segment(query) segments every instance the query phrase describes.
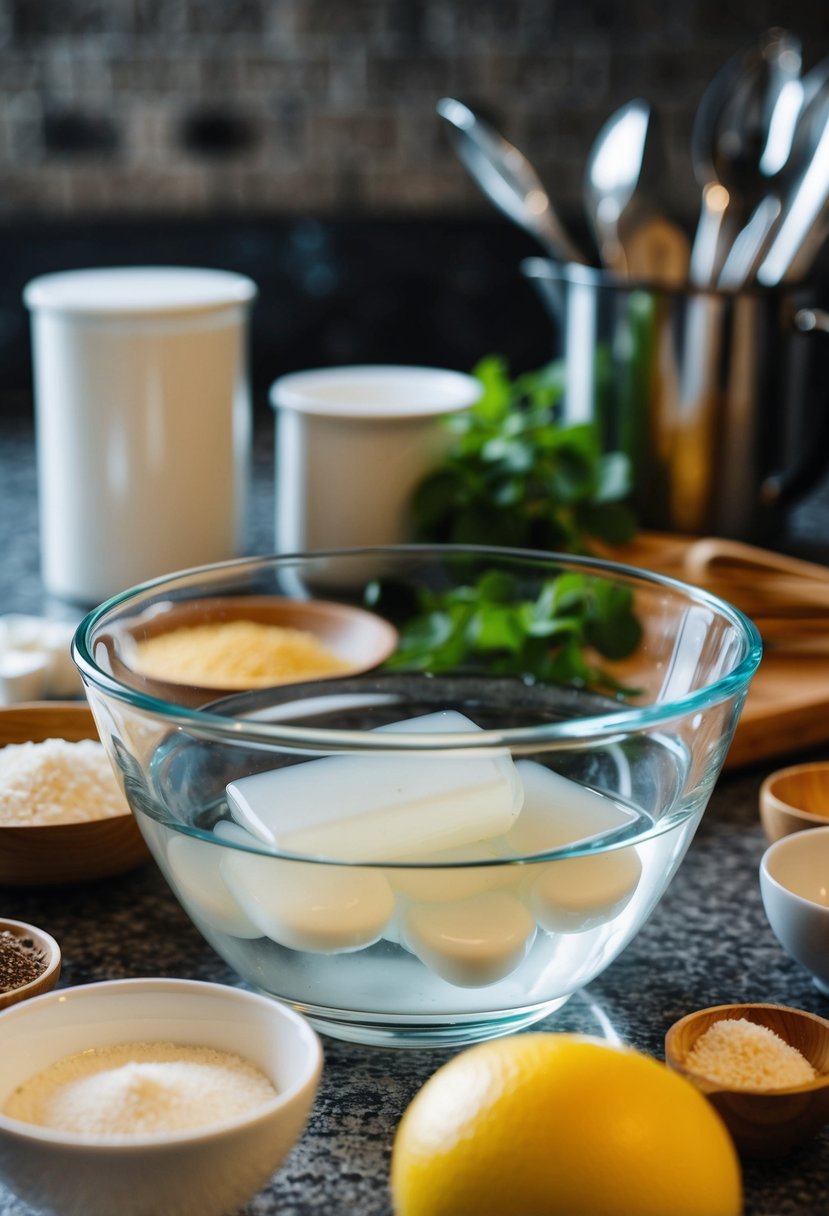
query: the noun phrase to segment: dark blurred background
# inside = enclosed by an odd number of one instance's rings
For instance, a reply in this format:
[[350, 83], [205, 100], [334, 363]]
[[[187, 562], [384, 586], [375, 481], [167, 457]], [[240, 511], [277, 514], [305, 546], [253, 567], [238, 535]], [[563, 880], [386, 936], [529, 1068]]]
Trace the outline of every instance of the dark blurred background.
[[802, 37], [805, 70], [829, 53], [829, 10], [824, 0], [303, 0], [0, 0], [0, 409], [31, 410], [28, 323], [19, 294], [29, 277], [53, 270], [92, 265], [172, 263], [224, 267], [252, 275], [260, 287], [252, 340], [254, 386], [259, 407], [274, 376], [297, 367], [366, 361], [436, 363], [465, 369], [491, 350], [506, 354], [516, 371], [540, 363], [551, 351], [552, 331], [531, 288], [517, 272], [521, 257], [538, 252], [531, 240], [490, 209], [453, 154], [434, 110], [440, 96], [458, 96], [483, 112], [531, 158], [574, 231], [584, 231], [580, 193], [585, 158], [597, 130], [616, 107], [639, 95], [658, 108], [666, 141], [670, 201], [676, 218], [692, 232], [699, 200], [687, 150], [694, 111], [709, 79], [727, 58], [771, 25], [782, 25]]

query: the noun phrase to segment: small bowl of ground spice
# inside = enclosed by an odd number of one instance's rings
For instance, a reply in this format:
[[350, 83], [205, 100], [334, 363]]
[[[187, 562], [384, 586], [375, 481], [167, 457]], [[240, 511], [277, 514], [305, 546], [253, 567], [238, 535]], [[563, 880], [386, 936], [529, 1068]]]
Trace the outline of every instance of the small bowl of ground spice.
[[665, 1039], [666, 1064], [688, 1078], [707, 1096], [727, 1125], [739, 1150], [747, 1155], [780, 1156], [817, 1133], [829, 1120], [829, 1020], [809, 1012], [775, 1004], [727, 1004], [699, 1010], [683, 1017], [670, 1028]]
[[139, 617], [125, 620], [106, 642], [113, 670], [150, 695], [196, 708], [227, 694], [360, 673], [378, 666], [395, 650], [399, 634], [385, 619], [359, 606], [324, 600], [296, 599], [274, 595], [205, 597], [184, 602], [161, 602]]
[[84, 882], [123, 873], [149, 861], [149, 853], [98, 734], [90, 708], [79, 702], [35, 702], [0, 709], [0, 887], [48, 886]]
[[59, 978], [61, 965], [61, 951], [55, 939], [35, 926], [16, 920], [0, 919], [0, 1010], [25, 999], [45, 993], [55, 986]]

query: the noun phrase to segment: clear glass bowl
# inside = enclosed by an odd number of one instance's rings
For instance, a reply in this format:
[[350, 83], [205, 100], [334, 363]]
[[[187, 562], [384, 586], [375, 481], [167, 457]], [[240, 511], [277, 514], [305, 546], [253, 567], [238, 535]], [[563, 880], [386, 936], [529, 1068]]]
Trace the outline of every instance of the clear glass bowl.
[[[412, 1046], [466, 1043], [510, 1032], [545, 1017], [612, 963], [658, 903], [688, 846], [723, 763], [762, 646], [754, 626], [729, 604], [671, 579], [597, 560], [495, 549], [415, 546], [252, 559], [172, 575], [115, 597], [88, 615], [77, 630], [73, 649], [102, 738], [148, 845], [180, 902], [206, 939], [249, 985], [295, 1006], [322, 1032], [360, 1042]], [[397, 650], [372, 668], [355, 652], [353, 673], [231, 693], [148, 678], [135, 669], [135, 640], [181, 618], [193, 625], [214, 601], [249, 597], [335, 604], [372, 613], [397, 633]]]

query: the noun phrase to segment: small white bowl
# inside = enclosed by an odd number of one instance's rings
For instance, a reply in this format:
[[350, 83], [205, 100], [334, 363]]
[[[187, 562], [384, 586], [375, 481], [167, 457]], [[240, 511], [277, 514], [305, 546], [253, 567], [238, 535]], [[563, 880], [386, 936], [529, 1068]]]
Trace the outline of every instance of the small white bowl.
[[769, 847], [763, 855], [760, 866], [760, 884], [763, 903], [771, 927], [784, 949], [811, 973], [817, 988], [829, 996], [829, 825], [784, 836]]
[[143, 979], [105, 982], [58, 990], [14, 1006], [0, 1014], [0, 1113], [14, 1087], [56, 1061], [86, 1048], [155, 1041], [216, 1048], [243, 1056], [267, 1074], [278, 1096], [249, 1114], [195, 1129], [135, 1137], [105, 1138], [60, 1132], [0, 1115], [0, 1179], [29, 1205], [55, 1216], [134, 1216], [154, 1211], [169, 1216], [219, 1216], [235, 1210], [265, 1185], [301, 1134], [313, 1102], [323, 1065], [319, 1038], [300, 1015], [271, 999], [227, 986], [182, 980]]

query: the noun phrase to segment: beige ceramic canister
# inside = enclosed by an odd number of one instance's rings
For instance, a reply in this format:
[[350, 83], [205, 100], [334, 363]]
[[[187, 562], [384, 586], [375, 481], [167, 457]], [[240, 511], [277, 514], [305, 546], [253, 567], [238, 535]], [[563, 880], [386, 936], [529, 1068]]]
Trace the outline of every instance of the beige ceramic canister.
[[31, 313], [34, 374], [42, 575], [47, 591], [61, 598], [89, 606], [139, 582], [183, 568], [231, 558], [243, 551], [251, 438], [251, 416], [247, 353], [248, 319], [258, 289], [251, 280], [239, 274], [207, 269], [168, 267], [130, 267], [71, 271], [38, 277], [26, 286], [23, 298]]
[[293, 372], [274, 382], [269, 396], [276, 413], [276, 551], [286, 552], [396, 544], [411, 540], [410, 500], [417, 483], [441, 462], [453, 440], [443, 421], [449, 415], [469, 409], [482, 396], [483, 386], [475, 377], [444, 368], [389, 365], [356, 365]]

